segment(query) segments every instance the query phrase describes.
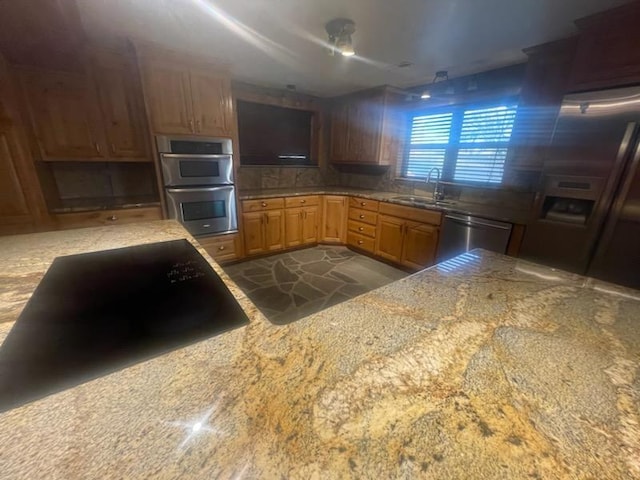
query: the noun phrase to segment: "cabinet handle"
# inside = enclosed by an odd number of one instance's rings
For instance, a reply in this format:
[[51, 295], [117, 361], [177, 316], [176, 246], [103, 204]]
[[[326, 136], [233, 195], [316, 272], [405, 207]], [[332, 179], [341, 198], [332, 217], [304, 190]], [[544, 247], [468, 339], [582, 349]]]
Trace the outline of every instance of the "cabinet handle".
[[364, 219], [365, 217], [366, 216], [362, 214], [360, 215], [359, 216], [360, 219]]
[[226, 246], [223, 245], [219, 246], [218, 250], [221, 251], [222, 251], [226, 248], [224, 247]]
[[267, 203], [263, 202], [261, 204], [262, 207], [267, 207]]
[[111, 152], [114, 154], [116, 154], [116, 148], [114, 143], [111, 143]]
[[359, 227], [358, 229], [359, 231], [363, 231], [365, 229], [363, 227]]
[[94, 145], [95, 148], [97, 153], [100, 153], [101, 151], [101, 149], [99, 143], [95, 142]]
[[115, 221], [117, 220], [117, 216], [116, 215], [112, 215], [108, 217], [107, 220], [111, 221]]
[[201, 124], [200, 120], [196, 120], [196, 131], [199, 132], [201, 131]]
[[191, 132], [194, 132], [194, 124], [193, 119], [190, 119], [188, 123], [189, 123], [189, 128]]

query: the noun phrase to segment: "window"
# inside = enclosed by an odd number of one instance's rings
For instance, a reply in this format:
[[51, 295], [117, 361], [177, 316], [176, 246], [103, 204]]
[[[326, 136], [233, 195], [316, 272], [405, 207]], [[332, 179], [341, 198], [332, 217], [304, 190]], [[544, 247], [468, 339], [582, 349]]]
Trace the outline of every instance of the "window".
[[456, 106], [424, 111], [412, 117], [410, 141], [405, 156], [402, 175], [409, 178], [426, 178], [430, 170], [435, 167], [440, 169], [443, 180], [489, 184], [499, 184], [502, 180], [507, 152], [517, 108], [514, 101], [486, 106]]

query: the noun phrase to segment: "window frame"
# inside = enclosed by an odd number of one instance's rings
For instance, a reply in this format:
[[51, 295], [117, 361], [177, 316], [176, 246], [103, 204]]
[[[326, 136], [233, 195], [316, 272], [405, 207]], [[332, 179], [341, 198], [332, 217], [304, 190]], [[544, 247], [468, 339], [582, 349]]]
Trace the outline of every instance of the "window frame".
[[459, 150], [471, 144], [467, 142], [461, 144], [460, 140], [465, 111], [487, 109], [502, 106], [512, 106], [516, 108], [512, 130], [512, 135], [506, 145], [502, 142], [487, 142], [482, 147], [489, 148], [500, 148], [504, 145], [509, 150], [513, 136], [513, 129], [516, 125], [520, 96], [505, 96], [507, 97], [494, 98], [473, 102], [469, 102], [418, 108], [412, 111], [407, 115], [406, 124], [405, 146], [402, 157], [400, 176], [402, 180], [417, 181], [425, 181], [427, 177], [407, 176], [407, 172], [409, 164], [409, 157], [412, 146], [411, 142], [413, 121], [415, 117], [426, 115], [435, 115], [447, 113], [452, 113], [449, 141], [445, 149], [445, 153], [440, 180], [445, 182], [470, 185], [495, 187], [503, 184], [509, 156], [508, 151], [505, 160], [502, 179], [500, 183], [484, 181], [454, 180], [456, 166]]

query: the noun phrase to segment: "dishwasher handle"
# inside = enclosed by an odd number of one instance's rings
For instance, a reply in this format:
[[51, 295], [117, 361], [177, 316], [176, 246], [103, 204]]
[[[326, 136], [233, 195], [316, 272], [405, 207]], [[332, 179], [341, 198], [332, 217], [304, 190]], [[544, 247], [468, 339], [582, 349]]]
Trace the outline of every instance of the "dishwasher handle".
[[505, 230], [511, 230], [512, 225], [499, 222], [493, 222], [482, 219], [479, 219], [475, 217], [457, 215], [453, 214], [447, 214], [444, 218], [452, 221], [456, 223], [462, 224], [469, 227], [484, 227], [495, 228]]

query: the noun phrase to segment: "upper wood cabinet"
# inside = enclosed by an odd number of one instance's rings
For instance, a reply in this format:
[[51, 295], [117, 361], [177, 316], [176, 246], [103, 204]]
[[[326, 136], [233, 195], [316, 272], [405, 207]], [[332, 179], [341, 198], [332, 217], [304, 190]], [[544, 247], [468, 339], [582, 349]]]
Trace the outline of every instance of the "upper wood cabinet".
[[562, 40], [526, 49], [525, 53], [529, 56], [513, 129], [506, 168], [510, 170], [523, 170], [538, 171], [542, 169], [546, 148], [550, 142], [563, 96], [567, 92], [572, 60], [574, 56], [577, 42], [576, 37]]
[[570, 87], [572, 91], [594, 89], [636, 84], [640, 82], [640, 30], [637, 26], [640, 22], [640, 2], [632, 2], [620, 7], [578, 20], [576, 23], [581, 32], [570, 81]]
[[331, 138], [330, 159], [332, 163], [366, 164], [371, 165], [389, 165], [394, 164], [400, 151], [402, 124], [399, 100], [398, 96], [385, 88], [372, 90], [334, 99], [331, 118]]
[[144, 87], [153, 133], [180, 134], [232, 137], [234, 129], [234, 123], [230, 78], [228, 74], [205, 66], [195, 65], [170, 59], [158, 58], [152, 54], [141, 58]]
[[107, 155], [97, 98], [86, 76], [82, 74], [43, 70], [22, 70], [21, 77], [25, 96], [41, 155], [43, 160], [69, 160], [73, 159], [94, 160], [104, 160]]
[[210, 70], [193, 67], [190, 71], [191, 91], [193, 106], [193, 113], [195, 121], [195, 133], [204, 135], [219, 136], [231, 136], [233, 131], [233, 113], [230, 77]]
[[84, 34], [76, 0], [25, 0], [11, 1], [0, 1], [0, 48], [9, 63], [55, 69], [81, 71], [82, 67], [81, 51], [84, 44]]
[[135, 66], [130, 58], [113, 52], [95, 51], [90, 55], [89, 72], [68, 72], [24, 68], [19, 70], [25, 100], [42, 161], [66, 160], [97, 161], [150, 161], [146, 146], [148, 142], [141, 92]]
[[15, 91], [11, 83], [11, 77], [1, 57], [0, 58], [0, 173], [0, 235], [31, 232], [40, 229], [46, 219], [46, 211], [39, 183], [28, 147], [27, 142], [14, 101], [16, 97]]
[[125, 160], [147, 160], [147, 134], [145, 125], [143, 99], [136, 66], [132, 58], [105, 51], [99, 51], [92, 54], [92, 64], [100, 101], [100, 105], [105, 126], [106, 139], [110, 157]]

